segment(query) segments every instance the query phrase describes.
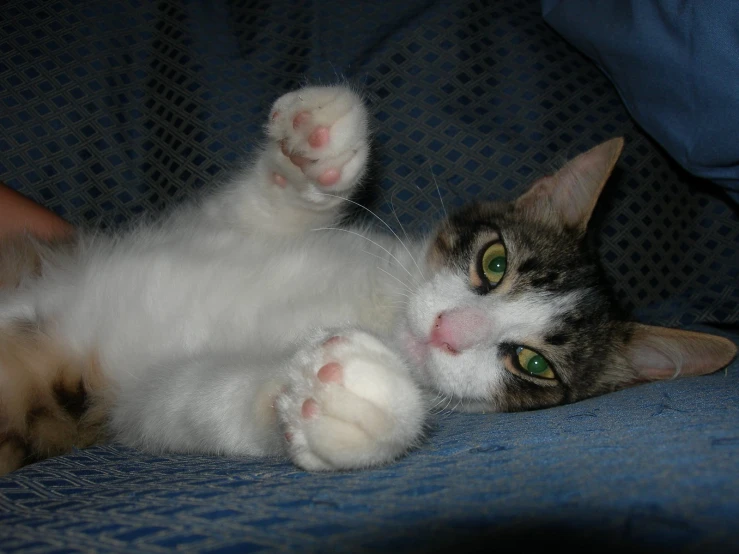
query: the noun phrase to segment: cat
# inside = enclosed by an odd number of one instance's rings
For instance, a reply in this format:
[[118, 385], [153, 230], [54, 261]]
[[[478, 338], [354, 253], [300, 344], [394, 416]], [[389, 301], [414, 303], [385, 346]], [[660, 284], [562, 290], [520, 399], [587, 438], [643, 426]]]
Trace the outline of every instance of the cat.
[[84, 236], [58, 245], [41, 244], [26, 236], [5, 242], [0, 267], [16, 268], [0, 294], [0, 471], [108, 439], [153, 452], [210, 453], [231, 456], [286, 456], [305, 470], [355, 469], [388, 464], [423, 442], [433, 403], [471, 412], [530, 410], [574, 402], [646, 381], [710, 373], [728, 364], [737, 351], [732, 341], [713, 335], [648, 326], [623, 320], [600, 276], [597, 258], [586, 239], [586, 227], [595, 203], [623, 148], [623, 139], [614, 138], [570, 160], [558, 172], [534, 182], [525, 194], [510, 202], [475, 203], [447, 217], [430, 236], [401, 241], [396, 235], [341, 223], [364, 176], [369, 156], [368, 114], [360, 96], [346, 86], [306, 87], [278, 98], [267, 119], [267, 142], [249, 166], [220, 188], [152, 223], [143, 223], [125, 234]]

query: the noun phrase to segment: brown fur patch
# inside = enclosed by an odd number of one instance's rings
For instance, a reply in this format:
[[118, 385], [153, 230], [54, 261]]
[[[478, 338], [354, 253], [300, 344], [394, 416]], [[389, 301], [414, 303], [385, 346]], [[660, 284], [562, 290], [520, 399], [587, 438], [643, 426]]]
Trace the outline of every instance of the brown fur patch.
[[16, 287], [25, 276], [40, 274], [41, 264], [41, 258], [37, 248], [33, 239], [26, 235], [19, 235], [0, 239], [0, 286], [11, 287]]
[[435, 271], [443, 267], [453, 249], [454, 243], [454, 237], [450, 226], [444, 223], [437, 232], [436, 238], [430, 246], [427, 255], [427, 264]]
[[0, 474], [12, 471], [30, 462], [67, 452], [76, 447], [85, 447], [103, 440], [106, 416], [105, 383], [95, 356], [76, 356], [40, 327], [26, 321], [0, 328]]
[[49, 258], [52, 254], [71, 249], [76, 240], [71, 236], [50, 240], [43, 240], [28, 234], [18, 234], [0, 238], [0, 287], [17, 287], [25, 278], [37, 276], [41, 273], [44, 259]]

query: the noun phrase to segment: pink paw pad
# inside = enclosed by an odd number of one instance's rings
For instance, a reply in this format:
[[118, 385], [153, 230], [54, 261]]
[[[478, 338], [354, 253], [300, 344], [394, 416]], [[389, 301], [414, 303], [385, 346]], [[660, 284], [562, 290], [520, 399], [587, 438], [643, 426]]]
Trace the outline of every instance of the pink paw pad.
[[318, 413], [318, 405], [314, 399], [308, 399], [303, 403], [301, 411], [303, 418], [308, 419], [315, 417]]
[[330, 168], [322, 173], [318, 178], [319, 183], [324, 186], [330, 186], [336, 184], [340, 180], [341, 174], [339, 169], [334, 168]]
[[273, 182], [277, 185], [282, 188], [285, 188], [287, 184], [287, 181], [285, 177], [277, 173], [273, 173]]
[[297, 113], [293, 120], [293, 128], [298, 129], [302, 125], [307, 122], [310, 118], [310, 113], [305, 111]]
[[331, 362], [326, 364], [319, 369], [317, 376], [320, 381], [324, 383], [342, 383], [343, 371], [341, 365], [335, 362]]
[[308, 138], [308, 142], [311, 147], [315, 148], [319, 148], [325, 145], [329, 142], [330, 135], [328, 127], [319, 126], [314, 129], [311, 133]]

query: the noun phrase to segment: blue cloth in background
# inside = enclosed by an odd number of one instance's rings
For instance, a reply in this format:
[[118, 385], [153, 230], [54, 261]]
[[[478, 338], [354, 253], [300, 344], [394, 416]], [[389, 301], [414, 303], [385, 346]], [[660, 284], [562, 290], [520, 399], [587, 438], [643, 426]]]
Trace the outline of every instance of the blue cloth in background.
[[638, 123], [662, 145], [682, 166], [695, 175], [710, 179], [727, 189], [735, 201], [739, 200], [739, 3], [735, 0], [714, 0], [703, 2], [676, 0], [542, 0], [542, 12], [545, 20], [575, 46], [598, 64], [614, 83], [626, 106]]

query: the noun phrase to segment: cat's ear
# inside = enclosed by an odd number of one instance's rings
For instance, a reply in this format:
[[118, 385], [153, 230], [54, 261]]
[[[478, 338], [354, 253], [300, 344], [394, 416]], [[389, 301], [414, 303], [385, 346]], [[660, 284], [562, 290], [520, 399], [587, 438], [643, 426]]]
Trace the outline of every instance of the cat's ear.
[[737, 353], [737, 347], [733, 342], [725, 338], [709, 334], [633, 323], [633, 336], [626, 345], [626, 357], [636, 372], [634, 382], [628, 384], [687, 376], [695, 376], [709, 374], [728, 365]]
[[624, 139], [619, 137], [609, 140], [574, 158], [553, 175], [536, 180], [529, 190], [516, 200], [516, 207], [524, 211], [531, 217], [584, 232], [601, 191], [612, 171], [623, 149]]

